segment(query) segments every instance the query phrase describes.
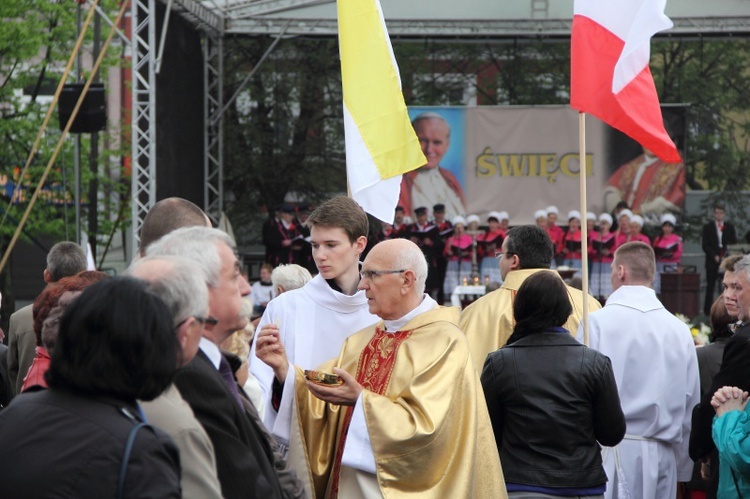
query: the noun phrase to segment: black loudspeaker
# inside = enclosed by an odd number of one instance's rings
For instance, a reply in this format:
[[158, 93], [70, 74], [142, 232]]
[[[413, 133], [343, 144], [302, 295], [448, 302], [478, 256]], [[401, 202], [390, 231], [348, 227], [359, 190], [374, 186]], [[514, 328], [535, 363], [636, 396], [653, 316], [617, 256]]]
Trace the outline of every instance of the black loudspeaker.
[[[70, 133], [94, 133], [105, 129], [107, 119], [104, 87], [103, 83], [92, 83], [84, 99], [77, 115], [70, 129]], [[59, 126], [61, 131], [65, 128], [84, 87], [83, 83], [64, 84], [58, 103], [59, 115]]]

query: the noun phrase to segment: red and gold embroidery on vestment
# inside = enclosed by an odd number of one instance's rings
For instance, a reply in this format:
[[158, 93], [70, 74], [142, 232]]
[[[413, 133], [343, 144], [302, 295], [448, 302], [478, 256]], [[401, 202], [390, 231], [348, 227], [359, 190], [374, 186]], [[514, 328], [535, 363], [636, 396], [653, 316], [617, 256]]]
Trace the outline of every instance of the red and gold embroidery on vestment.
[[[395, 364], [396, 357], [399, 347], [411, 334], [412, 330], [388, 333], [378, 327], [375, 333], [360, 355], [355, 378], [364, 389], [380, 395], [384, 394], [388, 386]], [[332, 475], [331, 498], [336, 499], [338, 494], [342, 458], [347, 435], [353, 412], [353, 407], [348, 407], [345, 413], [341, 433], [337, 446]]]

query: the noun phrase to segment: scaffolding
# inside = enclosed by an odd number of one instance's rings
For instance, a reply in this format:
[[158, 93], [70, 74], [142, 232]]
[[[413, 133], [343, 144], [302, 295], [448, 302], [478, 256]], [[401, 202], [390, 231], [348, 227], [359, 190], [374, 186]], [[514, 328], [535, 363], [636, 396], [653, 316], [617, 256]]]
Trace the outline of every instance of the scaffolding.
[[[204, 73], [204, 210], [214, 223], [219, 223], [223, 206], [223, 113], [236, 96], [223, 103], [223, 37], [228, 34], [243, 35], [271, 35], [277, 37], [269, 52], [283, 36], [335, 36], [338, 30], [333, 0], [160, 0], [167, 4], [167, 12], [162, 29], [162, 43], [166, 33], [170, 11], [181, 15], [199, 30], [202, 36]], [[156, 53], [155, 0], [132, 0], [132, 163], [132, 223], [131, 254], [136, 255], [139, 235], [146, 214], [156, 201], [156, 89], [155, 80], [161, 55]], [[545, 0], [530, 0], [531, 16], [513, 19], [502, 16], [492, 19], [388, 19], [389, 34], [396, 37], [417, 37], [480, 38], [569, 37], [572, 21], [550, 12], [551, 4]], [[686, 36], [707, 35], [730, 36], [750, 34], [750, 12], [733, 12], [728, 15], [687, 15], [683, 17], [673, 17], [674, 26], [667, 36]], [[253, 72], [263, 63], [262, 59], [254, 67]]]

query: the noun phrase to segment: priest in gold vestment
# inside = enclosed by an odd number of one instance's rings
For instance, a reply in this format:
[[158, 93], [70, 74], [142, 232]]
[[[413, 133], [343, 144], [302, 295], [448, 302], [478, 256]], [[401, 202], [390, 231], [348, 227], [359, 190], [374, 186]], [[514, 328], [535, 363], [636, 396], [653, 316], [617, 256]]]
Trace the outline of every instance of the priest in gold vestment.
[[[461, 314], [460, 327], [466, 334], [473, 361], [478, 373], [480, 373], [488, 354], [495, 351], [506, 344], [514, 328], [513, 303], [518, 290], [525, 279], [537, 272], [557, 272], [549, 269], [554, 253], [553, 245], [546, 231], [536, 226], [527, 225], [516, 227], [510, 230], [502, 244], [499, 264], [503, 282], [500, 288], [480, 298], [466, 308]], [[583, 293], [579, 290], [567, 285], [568, 294], [573, 310], [564, 327], [573, 334], [577, 329], [583, 315]], [[601, 305], [596, 299], [587, 293], [589, 313], [600, 309]]]
[[371, 250], [362, 267], [360, 288], [365, 291], [371, 312], [383, 320], [347, 338], [338, 358], [320, 366], [319, 371], [338, 374], [343, 382], [340, 386], [322, 385], [307, 381], [301, 369], [287, 366], [281, 343], [272, 337], [259, 337], [258, 356], [274, 368], [277, 380], [284, 380], [282, 404], [293, 401], [294, 406], [290, 436], [290, 456], [296, 447], [304, 448], [306, 465], [312, 485], [313, 496], [319, 498], [368, 498], [372, 497], [457, 498], [507, 497], [501, 466], [484, 398], [465, 337], [457, 326], [458, 309], [441, 307], [424, 292], [427, 264], [421, 251], [413, 242], [403, 239], [382, 241]]

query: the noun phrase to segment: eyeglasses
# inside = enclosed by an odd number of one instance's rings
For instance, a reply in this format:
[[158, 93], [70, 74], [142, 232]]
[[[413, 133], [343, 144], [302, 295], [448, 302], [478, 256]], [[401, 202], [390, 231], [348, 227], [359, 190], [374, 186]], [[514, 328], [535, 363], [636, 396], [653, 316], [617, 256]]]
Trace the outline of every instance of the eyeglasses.
[[178, 323], [175, 327], [175, 329], [178, 329], [186, 322], [191, 318], [193, 318], [199, 323], [203, 325], [207, 325], [206, 324], [214, 326], [218, 324], [218, 320], [210, 316], [206, 317], [198, 316], [192, 315], [194, 316], [189, 316]]
[[406, 272], [405, 268], [404, 270], [362, 270], [360, 273], [361, 280], [368, 279], [372, 280], [375, 276], [379, 276], [389, 274], [397, 274], [401, 273]]
[[516, 255], [516, 253], [507, 251], [505, 252], [501, 252], [496, 252], [494, 256], [495, 256], [496, 259], [501, 260], [504, 256], [505, 255], [509, 256]]

